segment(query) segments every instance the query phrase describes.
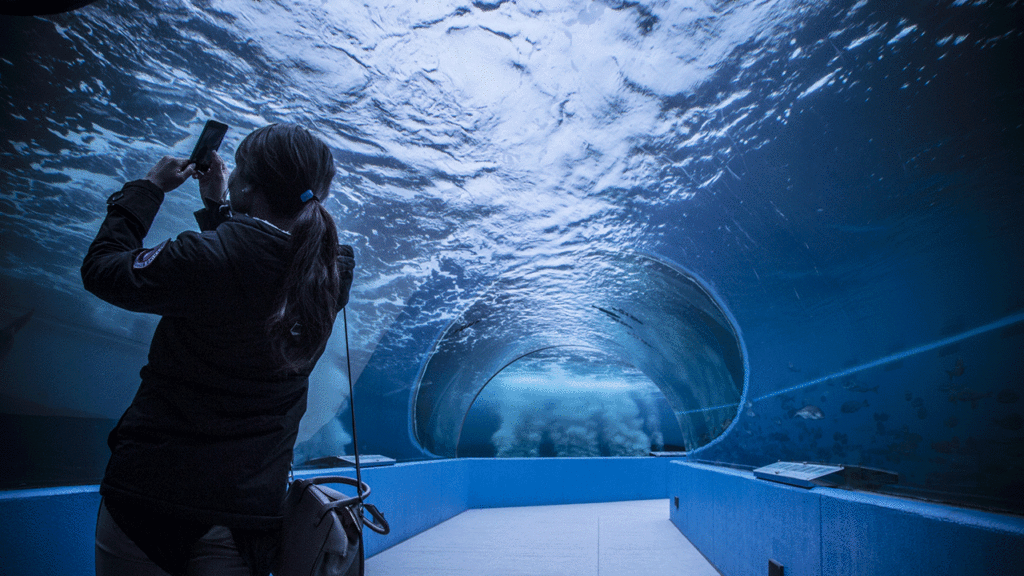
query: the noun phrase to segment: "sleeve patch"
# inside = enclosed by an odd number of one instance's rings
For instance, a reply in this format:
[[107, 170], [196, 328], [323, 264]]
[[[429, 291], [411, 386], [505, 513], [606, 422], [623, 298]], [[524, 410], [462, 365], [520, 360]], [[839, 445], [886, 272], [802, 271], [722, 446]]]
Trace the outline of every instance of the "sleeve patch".
[[144, 250], [137, 254], [133, 262], [133, 269], [140, 269], [145, 268], [150, 265], [168, 243], [168, 240], [165, 241], [153, 248]]

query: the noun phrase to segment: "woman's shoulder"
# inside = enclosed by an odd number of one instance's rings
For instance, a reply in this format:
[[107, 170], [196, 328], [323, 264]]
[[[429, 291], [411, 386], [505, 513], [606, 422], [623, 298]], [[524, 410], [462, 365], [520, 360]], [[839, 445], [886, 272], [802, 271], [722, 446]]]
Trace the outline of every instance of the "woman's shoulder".
[[232, 213], [229, 219], [218, 226], [217, 232], [224, 228], [225, 232], [229, 232], [242, 235], [269, 235], [285, 241], [290, 240], [290, 234], [286, 231], [265, 220], [240, 213]]
[[267, 223], [246, 216], [241, 218], [234, 217], [222, 223], [212, 230], [202, 232], [188, 231], [180, 233], [173, 243], [178, 257], [198, 263], [204, 261], [211, 264], [230, 262], [236, 265], [241, 261], [252, 258], [263, 260], [285, 255], [289, 240], [288, 234]]
[[290, 235], [268, 222], [245, 215], [233, 215], [230, 219], [220, 224], [215, 230], [197, 235], [216, 244], [227, 254], [235, 254], [255, 251], [260, 254], [264, 254], [268, 251], [278, 252], [285, 249], [290, 242]]

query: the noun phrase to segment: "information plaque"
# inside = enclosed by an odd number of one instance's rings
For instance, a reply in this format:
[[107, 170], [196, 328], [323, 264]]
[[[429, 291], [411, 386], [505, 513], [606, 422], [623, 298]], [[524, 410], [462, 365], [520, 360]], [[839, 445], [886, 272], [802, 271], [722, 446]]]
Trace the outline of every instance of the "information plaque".
[[[350, 455], [340, 455], [336, 456], [329, 456], [317, 458], [306, 462], [296, 467], [296, 469], [318, 469], [342, 467], [355, 467], [355, 461], [354, 456]], [[396, 463], [395, 459], [380, 455], [360, 455], [360, 467], [370, 467], [391, 465]]]
[[[366, 467], [385, 466], [395, 464], [396, 460], [392, 458], [380, 455], [360, 455], [359, 462], [361, 467]], [[339, 459], [342, 463], [341, 465], [355, 466], [355, 460], [354, 456], [347, 456], [340, 456]]]
[[829, 465], [788, 462], [779, 462], [753, 470], [753, 474], [758, 478], [792, 485], [805, 488], [812, 488], [818, 485], [816, 481], [843, 471], [844, 467]]

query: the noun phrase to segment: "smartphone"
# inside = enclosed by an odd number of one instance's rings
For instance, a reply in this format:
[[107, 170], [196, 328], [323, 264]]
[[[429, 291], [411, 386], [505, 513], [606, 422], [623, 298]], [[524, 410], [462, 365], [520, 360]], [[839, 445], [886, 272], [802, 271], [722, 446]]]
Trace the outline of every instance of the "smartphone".
[[200, 170], [204, 170], [208, 169], [212, 160], [211, 156], [212, 152], [218, 149], [228, 128], [228, 125], [212, 120], [208, 120], [189, 159], [189, 164], [195, 164], [196, 168]]

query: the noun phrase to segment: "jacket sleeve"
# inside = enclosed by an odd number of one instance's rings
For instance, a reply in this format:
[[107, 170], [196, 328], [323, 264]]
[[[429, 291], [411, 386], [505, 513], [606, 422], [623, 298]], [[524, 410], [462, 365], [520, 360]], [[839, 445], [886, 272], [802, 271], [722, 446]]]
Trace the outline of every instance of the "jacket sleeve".
[[194, 216], [201, 231], [213, 231], [221, 224], [230, 219], [230, 210], [228, 204], [217, 204], [203, 197], [204, 208], [194, 212]]
[[338, 260], [338, 267], [340, 278], [340, 286], [337, 310], [339, 311], [346, 306], [349, 300], [349, 293], [353, 282], [355, 262], [354, 257], [354, 251], [351, 245], [341, 245]]
[[81, 271], [84, 288], [105, 301], [130, 311], [179, 316], [204, 312], [206, 302], [213, 306], [217, 299], [216, 289], [223, 286], [230, 267], [226, 265], [221, 243], [215, 233], [198, 234], [194, 232], [184, 232], [175, 239], [168, 239], [151, 248], [143, 248], [143, 242], [161, 205], [164, 194], [157, 186], [146, 180], [138, 180], [129, 183], [109, 198], [107, 214], [83, 261]]

